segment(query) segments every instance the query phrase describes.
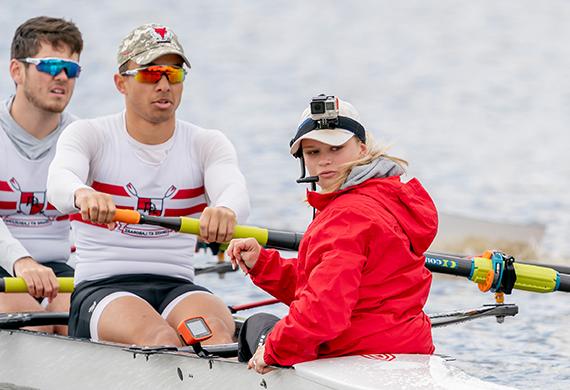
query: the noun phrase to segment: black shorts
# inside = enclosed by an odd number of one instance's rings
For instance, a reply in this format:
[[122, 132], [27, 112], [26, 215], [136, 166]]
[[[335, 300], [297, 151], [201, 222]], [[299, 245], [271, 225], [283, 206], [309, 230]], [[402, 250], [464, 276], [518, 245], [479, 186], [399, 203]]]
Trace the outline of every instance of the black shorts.
[[175, 299], [183, 294], [193, 291], [202, 291], [211, 293], [208, 289], [194, 284], [188, 280], [164, 276], [148, 274], [128, 274], [92, 281], [86, 281], [77, 285], [71, 297], [71, 305], [69, 323], [69, 335], [73, 337], [86, 338], [91, 338], [90, 325], [91, 317], [98, 303], [110, 294], [123, 292], [130, 293], [138, 296], [150, 304], [158, 313], [162, 313], [167, 306]]
[[[57, 277], [74, 277], [74, 269], [65, 262], [45, 262], [40, 264], [52, 269]], [[4, 269], [5, 268], [0, 267], [0, 277], [11, 277], [13, 276]]]

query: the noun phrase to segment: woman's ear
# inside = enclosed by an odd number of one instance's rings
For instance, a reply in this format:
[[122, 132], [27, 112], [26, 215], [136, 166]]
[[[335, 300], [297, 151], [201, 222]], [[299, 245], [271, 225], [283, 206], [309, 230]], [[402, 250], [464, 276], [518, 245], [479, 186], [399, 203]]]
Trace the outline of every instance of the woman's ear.
[[360, 142], [360, 157], [365, 157], [368, 152], [368, 147], [364, 142]]

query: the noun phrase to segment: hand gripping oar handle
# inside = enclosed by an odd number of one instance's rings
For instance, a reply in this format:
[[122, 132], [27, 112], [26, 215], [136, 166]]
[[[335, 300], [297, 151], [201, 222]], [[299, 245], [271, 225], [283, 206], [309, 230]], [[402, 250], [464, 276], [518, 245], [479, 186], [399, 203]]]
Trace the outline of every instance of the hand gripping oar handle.
[[[115, 214], [114, 221], [132, 224], [146, 224], [159, 226], [171, 229], [182, 233], [186, 233], [200, 235], [200, 227], [198, 219], [186, 217], [167, 217], [147, 216], [133, 210], [117, 209]], [[255, 238], [261, 245], [277, 249], [292, 250], [297, 250], [302, 237], [302, 233], [297, 233], [284, 231], [270, 230], [258, 227], [237, 225], [234, 229], [234, 238]]]
[[[0, 292], [13, 293], [28, 293], [28, 287], [23, 278], [15, 277], [6, 277], [4, 278], [0, 278]], [[68, 293], [73, 292], [74, 286], [74, 278], [70, 277], [59, 277], [58, 280], [60, 293]]]
[[[464, 276], [477, 283], [484, 283], [497, 262], [487, 258], [480, 257], [466, 258], [426, 252], [426, 267], [434, 272], [450, 274], [458, 276]], [[516, 278], [513, 288], [537, 292], [546, 292], [559, 291], [570, 292], [570, 275], [560, 273], [551, 268], [514, 262], [514, 267]], [[256, 239], [261, 245], [272, 248], [290, 250], [298, 250], [303, 235], [300, 233], [272, 230], [256, 227], [238, 225], [234, 229], [234, 238], [244, 238], [251, 237]], [[199, 234], [199, 220], [186, 217], [159, 217], [142, 215], [135, 210], [116, 210], [115, 221], [134, 224], [143, 223], [165, 227], [184, 233]], [[497, 280], [501, 277], [503, 273], [497, 273]]]

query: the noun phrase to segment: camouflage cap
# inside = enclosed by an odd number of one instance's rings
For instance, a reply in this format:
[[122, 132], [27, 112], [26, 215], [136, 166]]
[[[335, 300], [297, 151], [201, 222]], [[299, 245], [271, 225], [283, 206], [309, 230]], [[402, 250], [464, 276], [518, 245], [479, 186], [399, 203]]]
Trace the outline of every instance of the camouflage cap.
[[186, 65], [190, 68], [190, 63], [184, 54], [183, 49], [175, 33], [168, 27], [161, 25], [151, 23], [137, 27], [126, 36], [122, 41], [119, 47], [117, 59], [119, 67], [131, 60], [140, 65], [146, 65], [161, 56], [168, 54], [176, 54], [182, 57]]

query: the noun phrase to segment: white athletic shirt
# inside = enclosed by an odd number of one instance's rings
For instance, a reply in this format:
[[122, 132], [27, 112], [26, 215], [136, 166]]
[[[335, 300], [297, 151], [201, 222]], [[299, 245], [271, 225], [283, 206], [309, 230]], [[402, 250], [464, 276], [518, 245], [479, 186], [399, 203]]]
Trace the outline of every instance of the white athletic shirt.
[[[30, 256], [40, 263], [53, 261], [60, 262], [66, 262], [70, 254], [70, 245], [69, 234], [70, 228], [69, 217], [57, 211], [52, 205], [47, 202], [46, 193], [46, 183], [49, 164], [55, 155], [55, 145], [38, 159], [33, 160], [23, 155], [8, 136], [5, 130], [25, 132], [10, 116], [8, 108], [11, 103], [11, 99], [1, 104], [0, 111], [0, 266], [13, 275], [13, 265], [20, 258]], [[63, 113], [62, 118], [58, 126], [54, 131], [55, 135], [76, 118], [69, 114]]]
[[[173, 136], [162, 145], [147, 145], [139, 143], [127, 133], [123, 112], [111, 116], [77, 121], [65, 129], [58, 142], [56, 154], [49, 171], [47, 189], [49, 201], [59, 210], [65, 213], [75, 213], [74, 196], [76, 189], [87, 187], [110, 194], [118, 208], [136, 209], [146, 214], [165, 216], [197, 216], [208, 204], [215, 207], [224, 206], [234, 211], [241, 223], [249, 214], [249, 201], [244, 177], [239, 170], [235, 150], [227, 138], [218, 130], [207, 130], [177, 119]], [[77, 215], [72, 220], [76, 246], [76, 261], [75, 284], [88, 280], [95, 280], [122, 274], [145, 273], [163, 275], [193, 280], [194, 270], [192, 262], [197, 237], [154, 226], [118, 224], [114, 230], [84, 222]]]

